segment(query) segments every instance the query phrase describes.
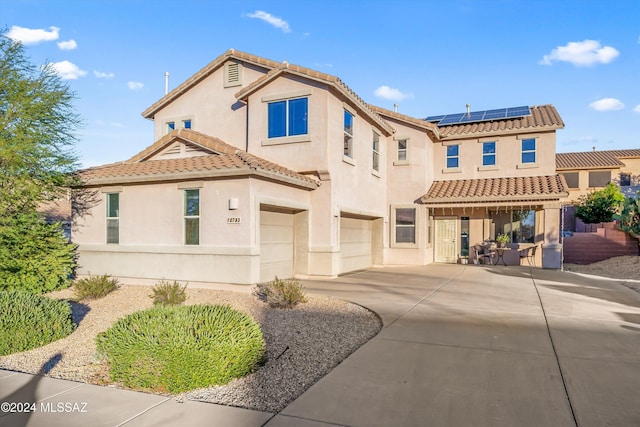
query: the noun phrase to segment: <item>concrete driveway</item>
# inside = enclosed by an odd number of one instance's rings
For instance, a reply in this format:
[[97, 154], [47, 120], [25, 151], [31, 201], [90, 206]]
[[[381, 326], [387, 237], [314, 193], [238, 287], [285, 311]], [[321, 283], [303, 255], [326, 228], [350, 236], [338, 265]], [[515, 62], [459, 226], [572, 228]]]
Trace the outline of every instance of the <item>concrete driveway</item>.
[[387, 426], [640, 426], [640, 294], [612, 281], [596, 280], [568, 273], [520, 267], [432, 265], [424, 267], [405, 267], [366, 271], [325, 282], [305, 282], [310, 291], [335, 296], [361, 304], [379, 313], [385, 323], [382, 331], [270, 421], [267, 426], [318, 426], [322, 425]]
[[612, 281], [598, 280], [567, 273], [520, 267], [432, 265], [421, 267], [391, 267], [360, 272], [329, 281], [305, 281], [308, 292], [329, 295], [359, 303], [377, 312], [384, 321], [383, 330], [278, 414], [269, 413], [196, 402], [178, 403], [171, 398], [0, 370], [0, 401], [42, 402], [87, 402], [87, 412], [51, 413], [14, 414], [0, 413], [0, 425], [58, 426], [266, 426], [270, 427], [375, 426], [581, 426], [640, 426], [640, 294]]

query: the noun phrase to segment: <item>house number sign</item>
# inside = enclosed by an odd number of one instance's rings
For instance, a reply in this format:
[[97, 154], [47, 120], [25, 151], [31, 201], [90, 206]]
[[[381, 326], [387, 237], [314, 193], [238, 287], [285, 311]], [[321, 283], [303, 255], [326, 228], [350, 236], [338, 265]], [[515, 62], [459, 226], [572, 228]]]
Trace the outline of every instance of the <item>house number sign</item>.
[[241, 222], [241, 218], [239, 217], [228, 217], [227, 219], [227, 223], [230, 224], [240, 224]]

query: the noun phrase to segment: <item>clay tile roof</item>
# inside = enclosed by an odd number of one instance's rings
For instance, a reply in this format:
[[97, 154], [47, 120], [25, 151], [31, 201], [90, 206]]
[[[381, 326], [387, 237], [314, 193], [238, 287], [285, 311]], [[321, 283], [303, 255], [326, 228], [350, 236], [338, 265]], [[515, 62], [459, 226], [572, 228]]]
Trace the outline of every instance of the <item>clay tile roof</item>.
[[438, 181], [434, 182], [427, 193], [420, 198], [422, 203], [428, 205], [456, 204], [506, 202], [532, 202], [544, 200], [557, 199], [567, 196], [566, 185], [564, 178], [558, 175], [549, 176], [516, 177]]
[[369, 103], [369, 108], [373, 111], [382, 116], [394, 119], [411, 124], [418, 127], [431, 131], [434, 135], [438, 136], [439, 134], [437, 125], [433, 123], [396, 112], [389, 110], [370, 104]]
[[229, 59], [233, 59], [254, 64], [269, 70], [277, 67], [280, 63], [254, 55], [232, 49], [230, 49], [215, 59], [193, 75], [145, 110], [141, 115], [146, 118], [153, 118], [156, 112], [176, 99], [196, 84], [204, 79], [221, 66]]
[[554, 106], [551, 105], [531, 106], [531, 115], [529, 116], [490, 121], [448, 125], [438, 127], [440, 134], [443, 138], [449, 137], [450, 138], [479, 134], [484, 134], [518, 132], [525, 130], [533, 132], [540, 130], [552, 130], [564, 128], [564, 124], [560, 116]]
[[596, 151], [565, 153], [556, 153], [556, 169], [560, 170], [569, 169], [586, 169], [609, 168], [618, 168], [625, 165], [619, 158], [640, 157], [640, 149], [630, 149], [628, 150], [614, 150]]
[[[137, 155], [126, 161], [86, 169], [79, 172], [81, 179], [88, 185], [103, 185], [147, 181], [158, 181], [200, 178], [242, 176], [253, 175], [266, 177], [270, 179], [308, 188], [315, 188], [319, 185], [316, 179], [296, 172], [238, 149], [216, 138], [195, 131], [182, 129], [174, 131], [164, 137]], [[168, 145], [172, 144], [176, 139], [198, 144], [211, 150], [212, 154], [180, 158], [149, 160], [152, 155]]]
[[316, 81], [331, 85], [348, 98], [351, 99], [356, 106], [365, 113], [390, 134], [394, 134], [394, 129], [379, 116], [375, 111], [338, 77], [308, 68], [283, 62], [263, 76], [259, 78], [240, 90], [235, 95], [237, 99], [244, 99], [258, 89], [279, 76], [286, 73], [309, 78]]
[[72, 212], [71, 202], [65, 198], [59, 198], [52, 201], [42, 202], [37, 208], [37, 212], [45, 218], [45, 221], [50, 223], [55, 222], [63, 222], [70, 221]]

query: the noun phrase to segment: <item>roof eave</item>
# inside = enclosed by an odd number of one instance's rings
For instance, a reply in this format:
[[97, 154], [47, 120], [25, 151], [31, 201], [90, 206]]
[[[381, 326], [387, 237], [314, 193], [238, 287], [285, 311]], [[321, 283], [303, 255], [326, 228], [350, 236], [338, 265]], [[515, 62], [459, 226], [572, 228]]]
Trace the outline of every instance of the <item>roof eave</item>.
[[463, 207], [470, 204], [476, 205], [489, 206], [496, 203], [505, 204], [531, 203], [558, 200], [568, 197], [568, 193], [567, 192], [542, 195], [502, 196], [498, 196], [489, 198], [485, 197], [475, 197], [451, 199], [452, 198], [429, 198], [423, 195], [420, 199], [420, 202], [427, 207]]
[[563, 126], [554, 125], [550, 126], [525, 127], [503, 130], [472, 132], [459, 133], [441, 136], [440, 140], [450, 140], [470, 138], [477, 137], [498, 136], [520, 134], [544, 132], [552, 132], [565, 127]]
[[312, 181], [285, 175], [258, 168], [253, 168], [247, 165], [243, 167], [237, 167], [233, 169], [219, 170], [204, 170], [184, 172], [174, 172], [155, 174], [112, 176], [88, 179], [79, 187], [95, 187], [109, 185], [136, 184], [192, 180], [199, 179], [229, 179], [256, 176], [257, 177], [279, 182], [288, 185], [305, 189], [313, 190], [319, 187], [319, 183]]

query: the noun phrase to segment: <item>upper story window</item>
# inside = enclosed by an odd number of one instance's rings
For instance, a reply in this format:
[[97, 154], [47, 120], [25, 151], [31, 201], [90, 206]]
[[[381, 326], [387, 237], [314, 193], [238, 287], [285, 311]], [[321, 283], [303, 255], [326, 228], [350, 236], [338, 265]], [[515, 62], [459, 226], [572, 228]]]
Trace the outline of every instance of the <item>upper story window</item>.
[[353, 128], [354, 116], [348, 111], [344, 109], [344, 156], [351, 158], [353, 158]]
[[397, 160], [401, 162], [406, 161], [407, 159], [407, 141], [406, 139], [402, 139], [397, 141]]
[[630, 186], [631, 184], [631, 174], [629, 173], [622, 173], [622, 171], [619, 175], [619, 185], [622, 186]]
[[308, 133], [308, 97], [271, 102], [268, 105], [268, 138], [274, 138], [298, 135], [303, 135]]
[[379, 152], [380, 148], [380, 135], [378, 135], [374, 130], [373, 134], [372, 147], [372, 167], [374, 171], [378, 171], [379, 173], [379, 162], [380, 156]]
[[490, 142], [485, 142], [483, 143], [482, 166], [496, 166], [496, 144], [495, 140]]
[[200, 199], [199, 189], [188, 189], [184, 191], [184, 222], [185, 244], [188, 245], [199, 245], [199, 239]]
[[459, 168], [459, 145], [450, 145], [446, 147], [446, 168]]
[[183, 120], [182, 123], [184, 129], [191, 129], [192, 125], [192, 123], [191, 119], [185, 119], [187, 120]]
[[522, 150], [521, 163], [525, 164], [530, 163], [536, 163], [536, 141], [534, 137], [529, 139], [523, 139], [521, 142]]
[[567, 184], [568, 188], [572, 189], [576, 189], [579, 188], [579, 173], [577, 172], [567, 172], [560, 174], [563, 175]]
[[119, 244], [119, 193], [108, 193], [106, 196], [106, 226], [107, 228], [106, 243], [111, 244]]
[[167, 133], [171, 132], [171, 131], [175, 130], [175, 122], [171, 121], [173, 122], [168, 122], [166, 123]]
[[611, 171], [589, 171], [589, 188], [606, 187], [611, 181]]

